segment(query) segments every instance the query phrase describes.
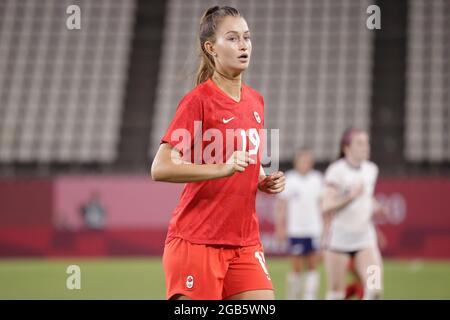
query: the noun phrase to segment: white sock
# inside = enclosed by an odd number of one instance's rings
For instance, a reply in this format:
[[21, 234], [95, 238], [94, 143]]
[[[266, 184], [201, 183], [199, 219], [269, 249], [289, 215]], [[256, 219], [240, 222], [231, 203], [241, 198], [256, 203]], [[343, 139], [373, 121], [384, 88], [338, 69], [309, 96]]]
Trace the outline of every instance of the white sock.
[[286, 289], [286, 296], [287, 300], [295, 300], [299, 299], [299, 297], [301, 289], [301, 282], [300, 273], [293, 272], [289, 272], [287, 275], [286, 280], [287, 284]]
[[326, 294], [326, 300], [343, 300], [345, 296], [344, 292], [336, 291], [328, 291]]
[[320, 282], [320, 275], [318, 271], [313, 270], [311, 271], [307, 271], [304, 276], [304, 299], [307, 300], [316, 300], [317, 298], [317, 293]]

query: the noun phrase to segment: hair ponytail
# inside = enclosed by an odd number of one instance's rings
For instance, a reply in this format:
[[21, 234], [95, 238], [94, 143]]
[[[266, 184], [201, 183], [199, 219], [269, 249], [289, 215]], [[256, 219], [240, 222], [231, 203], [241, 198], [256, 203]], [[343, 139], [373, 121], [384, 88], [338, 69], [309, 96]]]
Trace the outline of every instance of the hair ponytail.
[[198, 70], [196, 76], [196, 85], [197, 85], [209, 79], [213, 74], [215, 69], [214, 68], [214, 62], [211, 57], [205, 50], [202, 45], [202, 51], [200, 54], [200, 62]]
[[215, 70], [214, 58], [207, 52], [204, 46], [205, 42], [208, 41], [214, 42], [217, 27], [221, 19], [225, 18], [227, 16], [241, 16], [238, 10], [232, 7], [224, 6], [223, 7], [215, 6], [206, 10], [200, 20], [199, 36], [200, 54], [200, 62], [198, 70], [196, 74], [195, 81], [196, 85], [200, 84], [210, 78], [213, 74]]

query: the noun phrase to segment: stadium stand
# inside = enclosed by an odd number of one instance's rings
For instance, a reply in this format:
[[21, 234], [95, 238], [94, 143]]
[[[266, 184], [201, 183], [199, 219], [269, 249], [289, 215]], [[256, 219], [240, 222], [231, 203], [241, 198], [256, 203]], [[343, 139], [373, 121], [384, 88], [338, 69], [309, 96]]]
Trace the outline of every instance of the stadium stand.
[[434, 1], [412, 0], [409, 2], [410, 8], [408, 18], [408, 32], [406, 106], [405, 133], [405, 156], [408, 161], [415, 162], [425, 161], [437, 163], [450, 160], [450, 109], [449, 105], [450, 71], [450, 37], [448, 31], [450, 27], [450, 2], [441, 0]]
[[[76, 163], [91, 162], [110, 163], [116, 158], [120, 129], [129, 50], [134, 18], [135, 1], [102, 0], [96, 1], [68, 1], [50, 0], [37, 2], [32, 0], [20, 1], [9, 0], [0, 2], [0, 162], [65, 162]], [[66, 29], [67, 7], [73, 4], [80, 5], [82, 24], [80, 31]]]

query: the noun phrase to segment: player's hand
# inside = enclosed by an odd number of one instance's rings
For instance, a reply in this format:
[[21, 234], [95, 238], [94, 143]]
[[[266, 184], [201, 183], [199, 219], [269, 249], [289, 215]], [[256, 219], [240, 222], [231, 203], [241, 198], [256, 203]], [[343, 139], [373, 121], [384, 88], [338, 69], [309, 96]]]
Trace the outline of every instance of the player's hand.
[[349, 197], [352, 201], [353, 200], [362, 194], [364, 190], [364, 188], [362, 183], [359, 183], [351, 189], [349, 193]]
[[224, 166], [225, 170], [225, 174], [226, 176], [230, 176], [234, 174], [236, 172], [244, 172], [246, 168], [247, 168], [249, 164], [255, 164], [256, 162], [255, 160], [251, 158], [248, 152], [244, 151], [235, 151], [230, 158], [229, 158]]
[[389, 219], [390, 215], [391, 212], [389, 207], [379, 202], [377, 199], [373, 198], [373, 213], [372, 218], [376, 220], [385, 220]]
[[274, 194], [279, 193], [283, 191], [285, 187], [285, 177], [283, 172], [279, 171], [267, 176], [259, 182], [258, 187], [259, 190], [266, 193], [270, 194]]

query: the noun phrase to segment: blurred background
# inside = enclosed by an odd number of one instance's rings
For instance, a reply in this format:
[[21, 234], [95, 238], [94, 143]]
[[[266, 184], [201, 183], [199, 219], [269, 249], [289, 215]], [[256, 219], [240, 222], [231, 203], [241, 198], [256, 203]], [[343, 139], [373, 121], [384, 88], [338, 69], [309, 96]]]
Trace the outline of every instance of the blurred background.
[[[252, 33], [253, 53], [250, 67], [243, 79], [265, 96], [265, 127], [279, 129], [280, 169], [290, 170], [295, 148], [304, 144], [313, 148], [318, 170], [322, 170], [337, 157], [339, 138], [346, 127], [354, 126], [367, 130], [371, 134], [372, 158], [381, 168], [375, 196], [391, 210], [388, 218], [377, 222], [385, 237], [385, 299], [450, 299], [450, 32], [450, 0], [257, 0], [235, 1], [183, 0], [70, 0], [0, 0], [0, 299], [88, 298], [165, 299], [165, 290], [161, 258], [168, 222], [182, 190], [182, 185], [152, 182], [149, 176], [150, 166], [162, 136], [182, 96], [193, 87], [198, 58], [197, 28], [204, 9], [216, 4], [236, 6], [245, 17]], [[284, 278], [289, 266], [281, 246], [273, 239], [273, 197], [258, 194], [257, 207], [269, 267], [278, 298], [284, 299]], [[66, 267], [72, 264], [79, 265], [82, 273], [81, 290], [66, 289]], [[365, 24], [370, 15], [366, 10], [373, 3], [381, 8], [381, 30], [369, 30]], [[67, 9], [73, 4], [80, 8], [80, 29], [69, 30], [67, 24], [74, 12]], [[326, 280], [322, 277], [322, 297]]]

